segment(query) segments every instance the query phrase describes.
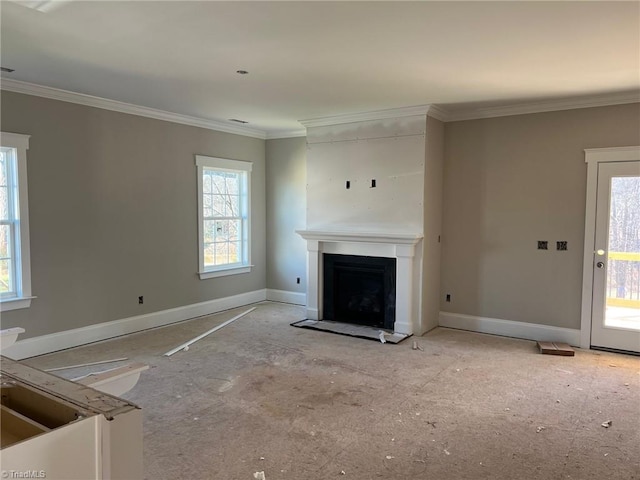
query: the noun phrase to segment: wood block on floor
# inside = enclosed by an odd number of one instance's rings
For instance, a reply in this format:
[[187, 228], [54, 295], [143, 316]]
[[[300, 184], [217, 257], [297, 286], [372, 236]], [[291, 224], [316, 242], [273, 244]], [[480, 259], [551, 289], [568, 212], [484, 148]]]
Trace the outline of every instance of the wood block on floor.
[[574, 356], [575, 352], [568, 344], [560, 342], [548, 342], [538, 341], [537, 345], [540, 351], [540, 353], [545, 354], [565, 356]]

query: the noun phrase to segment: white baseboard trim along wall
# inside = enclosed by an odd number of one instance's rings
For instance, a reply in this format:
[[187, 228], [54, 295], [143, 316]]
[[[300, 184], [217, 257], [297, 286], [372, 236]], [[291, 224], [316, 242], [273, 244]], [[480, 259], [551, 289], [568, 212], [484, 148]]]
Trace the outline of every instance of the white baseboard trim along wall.
[[[306, 305], [306, 295], [302, 293], [270, 289], [262, 289], [228, 297], [146, 314], [31, 338], [20, 340], [2, 352], [7, 357], [18, 360], [87, 344], [203, 316], [267, 300], [298, 305]], [[574, 346], [580, 346], [580, 330], [491, 318], [444, 312], [439, 312], [439, 326], [517, 338], [533, 340], [564, 342]]]
[[439, 325], [445, 327], [518, 338], [532, 340], [563, 342], [575, 346], [580, 346], [580, 330], [514, 321], [445, 312], [439, 312]]
[[267, 300], [267, 289], [262, 289], [254, 291], [223, 298], [122, 319], [49, 334], [18, 341], [10, 347], [2, 351], [3, 355], [13, 359], [18, 360], [104, 340], [144, 330], [219, 312]]
[[267, 289], [267, 300], [284, 303], [306, 306], [306, 294], [302, 293], [287, 291], [271, 289]]

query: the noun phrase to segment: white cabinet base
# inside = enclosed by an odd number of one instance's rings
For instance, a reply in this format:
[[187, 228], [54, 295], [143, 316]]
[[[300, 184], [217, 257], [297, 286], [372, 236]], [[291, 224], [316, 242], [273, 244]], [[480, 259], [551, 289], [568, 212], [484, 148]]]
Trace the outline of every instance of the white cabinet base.
[[143, 478], [142, 423], [142, 411], [138, 406], [83, 385], [66, 380], [2, 357], [1, 368], [2, 411], [0, 463], [4, 472], [30, 472], [30, 478], [39, 478], [67, 480], [113, 479], [134, 480]]

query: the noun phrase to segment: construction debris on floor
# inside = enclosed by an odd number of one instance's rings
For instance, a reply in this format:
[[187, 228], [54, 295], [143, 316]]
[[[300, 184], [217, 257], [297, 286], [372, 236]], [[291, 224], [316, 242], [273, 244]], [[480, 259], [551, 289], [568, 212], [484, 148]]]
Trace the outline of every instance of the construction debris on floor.
[[256, 309], [256, 307], [253, 307], [243, 312], [215, 327], [208, 330], [202, 334], [180, 345], [169, 351], [164, 354], [166, 356], [170, 356], [181, 350], [188, 351], [190, 345], [216, 331], [217, 331], [244, 316], [250, 313]]
[[564, 356], [575, 356], [575, 351], [568, 344], [560, 342], [552, 342], [538, 341], [537, 345], [540, 351], [540, 353], [544, 354]]
[[[640, 478], [640, 410], [640, 358], [612, 353], [577, 350], [568, 369], [559, 358], [536, 353], [535, 342], [440, 328], [420, 337], [391, 346], [343, 335], [332, 335], [288, 326], [306, 315], [305, 307], [266, 302], [240, 320], [191, 345], [189, 353], [167, 357], [162, 354], [185, 340], [211, 329], [245, 311], [245, 307], [25, 361], [39, 368], [78, 364], [98, 359], [126, 357], [151, 366], [124, 398], [144, 408], [144, 463], [146, 480], [172, 480], [177, 478], [247, 480], [261, 473], [269, 480], [394, 479], [573, 479], [588, 480]], [[91, 367], [61, 372], [71, 379], [90, 372]], [[414, 339], [424, 351], [412, 349]]]

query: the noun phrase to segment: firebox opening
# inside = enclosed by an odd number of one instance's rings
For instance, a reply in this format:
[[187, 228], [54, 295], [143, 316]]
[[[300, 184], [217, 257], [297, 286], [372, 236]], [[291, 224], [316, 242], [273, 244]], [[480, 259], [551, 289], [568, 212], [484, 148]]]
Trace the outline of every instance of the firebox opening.
[[324, 319], [357, 324], [386, 329], [393, 331], [395, 320], [395, 300], [396, 262], [395, 258], [324, 254], [323, 259], [324, 287], [323, 301]]

